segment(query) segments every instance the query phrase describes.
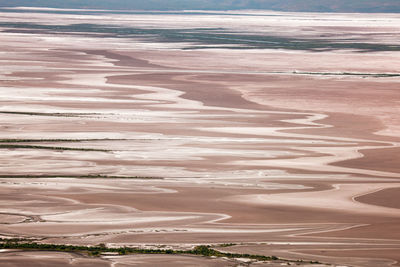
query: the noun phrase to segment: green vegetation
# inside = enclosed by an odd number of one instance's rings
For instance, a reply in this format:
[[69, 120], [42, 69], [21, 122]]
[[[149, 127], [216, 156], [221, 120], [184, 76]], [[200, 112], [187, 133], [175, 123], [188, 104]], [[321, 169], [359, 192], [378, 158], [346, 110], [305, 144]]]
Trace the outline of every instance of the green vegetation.
[[75, 151], [87, 151], [106, 152], [110, 152], [110, 150], [99, 149], [87, 148], [81, 148], [61, 147], [45, 146], [29, 145], [25, 145], [5, 144], [1, 144], [0, 147], [0, 149], [38, 149], [53, 150], [68, 151], [66, 150]]
[[313, 262], [308, 261], [308, 262], [300, 260], [298, 261], [285, 260], [274, 256], [270, 256], [246, 254], [234, 253], [221, 252], [204, 245], [198, 246], [191, 250], [153, 249], [148, 249], [125, 247], [113, 248], [109, 248], [102, 244], [95, 246], [77, 246], [53, 244], [45, 244], [33, 242], [22, 242], [5, 240], [1, 240], [0, 245], [0, 249], [11, 249], [34, 250], [56, 251], [67, 252], [77, 252], [86, 253], [92, 256], [99, 256], [103, 253], [118, 253], [119, 255], [136, 254], [163, 254], [186, 255], [194, 255], [211, 257], [241, 258], [246, 258], [261, 261], [275, 261], [280, 260], [286, 262], [301, 262], [313, 264], [317, 264], [319, 262], [311, 261]]
[[155, 177], [135, 176], [121, 176], [94, 174], [90, 174], [88, 175], [0, 175], [0, 178], [30, 178], [34, 179], [45, 178], [67, 178], [86, 179], [164, 179], [160, 177]]
[[116, 141], [135, 140], [148, 140], [146, 139], [112, 139], [107, 138], [103, 139], [0, 139], [0, 143], [24, 143], [43, 142], [87, 142], [94, 141], [92, 142], [101, 141]]
[[151, 138], [147, 139], [142, 138], [136, 139], [118, 139], [104, 138], [100, 139], [99, 138], [95, 139], [0, 139], [0, 143], [25, 143], [46, 142], [91, 142], [112, 141], [158, 141], [169, 140], [167, 139], [162, 139], [158, 138], [152, 139]]
[[42, 142], [77, 142], [92, 141], [105, 140], [103, 139], [0, 139], [0, 143], [23, 143]]
[[400, 77], [400, 74], [396, 73], [367, 73], [347, 72], [309, 72], [293, 71], [293, 74], [306, 75], [318, 75], [337, 76], [353, 76], [372, 77], [376, 78], [387, 77]]
[[20, 115], [39, 116], [47, 116], [66, 117], [76, 117], [85, 116], [96, 115], [100, 115], [102, 114], [92, 113], [49, 113], [31, 112], [25, 112], [7, 111], [0, 111], [0, 114], [11, 114]]

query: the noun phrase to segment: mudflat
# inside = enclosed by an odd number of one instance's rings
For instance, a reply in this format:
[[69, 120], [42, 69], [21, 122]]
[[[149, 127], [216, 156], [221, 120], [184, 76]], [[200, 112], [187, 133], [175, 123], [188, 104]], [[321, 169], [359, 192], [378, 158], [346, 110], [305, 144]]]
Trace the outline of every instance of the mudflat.
[[399, 71], [400, 49], [396, 44], [400, 19], [394, 14], [326, 14], [261, 12], [223, 13], [140, 13], [125, 14], [46, 11], [9, 9], [0, 11], [0, 234], [3, 239], [18, 238], [44, 244], [62, 244], [85, 246], [129, 247], [186, 250], [205, 244], [225, 253], [276, 256], [282, 260], [267, 261], [238, 258], [229, 259], [183, 255], [150, 255], [142, 254], [89, 256], [84, 253], [9, 249], [0, 251], [0, 259], [7, 267], [29, 263], [38, 266], [168, 266], [237, 266], [244, 263], [254, 266], [279, 266], [292, 263], [308, 266], [312, 260], [320, 262], [320, 266], [398, 266], [400, 251], [400, 174], [398, 153], [400, 145], [400, 75]]

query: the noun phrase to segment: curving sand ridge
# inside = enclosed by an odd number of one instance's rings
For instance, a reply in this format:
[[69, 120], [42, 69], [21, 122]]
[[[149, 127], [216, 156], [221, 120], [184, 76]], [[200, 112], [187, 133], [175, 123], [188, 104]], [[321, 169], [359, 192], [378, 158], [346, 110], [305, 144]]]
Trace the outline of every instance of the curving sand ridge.
[[[389, 77], [299, 74], [292, 70], [360, 73], [395, 72], [399, 52], [358, 53], [354, 51], [326, 51], [317, 53], [308, 51], [207, 49], [203, 50], [175, 50], [172, 43], [144, 42], [88, 34], [74, 35], [67, 32], [59, 34], [29, 30], [25, 32], [0, 32], [0, 102], [0, 234], [4, 237], [33, 238], [45, 243], [123, 246], [190, 248], [197, 244], [237, 243], [219, 250], [278, 256], [283, 258], [313, 260], [339, 265], [369, 267], [398, 265], [400, 248], [399, 200], [400, 176], [398, 126], [399, 78]], [[234, 260], [165, 255], [150, 258], [146, 255], [110, 256], [87, 258], [66, 253], [6, 251], [0, 253], [0, 259], [8, 263], [24, 263], [29, 258], [53, 264], [112, 266], [154, 264], [167, 261], [173, 266], [191, 263], [210, 266], [236, 266]], [[178, 15], [160, 16], [135, 15], [137, 22], [159, 26]], [[13, 20], [49, 23], [49, 14], [35, 14], [31, 17], [17, 13], [8, 13]], [[95, 22], [92, 15], [60, 15], [55, 22], [68, 25], [67, 21]], [[106, 21], [117, 24], [133, 24], [129, 17], [109, 14]], [[273, 27], [293, 27], [292, 14], [285, 14]], [[367, 26], [356, 30], [370, 34], [374, 42], [379, 30]], [[320, 33], [329, 29], [312, 25], [311, 18], [306, 27]], [[210, 14], [200, 19], [210, 27], [216, 23]], [[243, 20], [233, 23], [232, 29], [243, 30]], [[386, 31], [396, 34], [387, 21]], [[253, 23], [272, 23], [254, 18]], [[350, 62], [345, 68], [340, 61]], [[364, 20], [354, 20], [359, 26]], [[380, 62], [376, 67], [369, 62]]]
[[[397, 186], [400, 184], [377, 184], [356, 184], [334, 185], [334, 189], [324, 191], [301, 193], [291, 193], [267, 195], [248, 195], [242, 196], [236, 201], [241, 202], [264, 203], [271, 205], [286, 206], [296, 206], [306, 208], [312, 208], [326, 210], [337, 210], [343, 212], [347, 212], [354, 215], [360, 214], [400, 216], [397, 210], [398, 209], [386, 208], [379, 206], [373, 206], [362, 203], [356, 201], [357, 196], [372, 194], [377, 191]], [[331, 200], [335, 198], [335, 202]]]

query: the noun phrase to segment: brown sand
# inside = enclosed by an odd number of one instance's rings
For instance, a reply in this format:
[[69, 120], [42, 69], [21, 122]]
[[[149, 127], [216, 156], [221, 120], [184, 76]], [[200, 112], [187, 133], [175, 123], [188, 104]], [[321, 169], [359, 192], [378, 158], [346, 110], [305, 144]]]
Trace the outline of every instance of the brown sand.
[[[399, 148], [399, 80], [395, 78], [299, 74], [292, 71], [385, 73], [398, 72], [399, 52], [358, 53], [353, 51], [312, 52], [272, 50], [176, 50], [173, 44], [145, 43], [97, 36], [93, 34], [83, 36], [28, 33], [0, 33], [0, 58], [2, 62], [0, 102], [0, 139], [36, 139], [28, 142], [11, 142], [7, 144], [108, 150], [96, 151], [1, 147], [0, 159], [0, 232], [2, 236], [39, 238], [43, 242], [93, 245], [157, 247], [163, 245], [184, 250], [198, 244], [236, 243], [241, 245], [220, 249], [244, 253], [272, 255], [294, 259], [318, 260], [325, 263], [356, 266], [388, 266], [399, 259]], [[213, 16], [199, 16], [198, 21], [170, 19], [175, 17], [138, 15], [133, 23], [130, 16], [83, 16], [40, 14], [6, 13], [0, 20], [68, 24], [76, 22], [107, 23], [123, 25], [190, 27], [199, 24], [212, 26], [220, 23], [237, 31], [265, 31], [267, 24], [282, 35], [313, 37], [330, 33], [333, 39], [351, 35], [366, 38], [371, 42], [388, 42], [396, 40], [397, 17], [388, 22], [378, 15], [374, 15], [382, 24], [381, 28], [363, 25], [366, 18], [361, 15], [353, 16], [358, 27], [349, 27], [341, 16], [328, 15], [335, 27], [331, 28], [302, 14], [285, 14], [280, 21], [240, 20], [231, 25]], [[13, 251], [0, 253], [0, 259], [11, 266], [34, 261], [35, 266], [57, 265], [102, 266], [156, 266], [167, 262], [172, 266], [230, 266], [239, 262], [195, 257], [138, 255], [93, 258], [63, 253]], [[45, 175], [76, 176], [90, 174], [165, 178], [157, 179], [12, 178], [11, 175]], [[376, 38], [383, 29], [389, 33], [385, 38]], [[70, 139], [45, 142], [39, 139]], [[294, 27], [292, 19], [300, 24]]]
[[381, 190], [372, 194], [364, 195], [356, 198], [357, 201], [374, 205], [389, 207], [396, 208], [400, 209], [400, 203], [398, 198], [400, 194], [400, 188], [391, 188], [389, 189]]
[[23, 265], [35, 267], [46, 266], [106, 266], [116, 266], [120, 267], [125, 266], [207, 266], [211, 267], [226, 266], [237, 266], [237, 262], [233, 260], [210, 259], [190, 256], [144, 255], [114, 256], [108, 256], [101, 259], [92, 258], [76, 253], [40, 252], [21, 252], [9, 251], [7, 252], [0, 252], [0, 259], [2, 263], [2, 266], [23, 266]]

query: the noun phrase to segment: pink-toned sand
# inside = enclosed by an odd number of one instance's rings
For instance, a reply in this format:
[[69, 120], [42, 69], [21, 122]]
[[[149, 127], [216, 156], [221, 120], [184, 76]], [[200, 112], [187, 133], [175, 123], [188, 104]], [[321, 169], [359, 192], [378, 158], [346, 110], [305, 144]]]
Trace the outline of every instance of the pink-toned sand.
[[[320, 72], [394, 73], [398, 71], [399, 52], [358, 53], [354, 51], [319, 52], [272, 50], [179, 50], [173, 45], [88, 36], [58, 35], [39, 33], [0, 33], [0, 139], [33, 139], [38, 141], [20, 143], [15, 141], [7, 144], [96, 149], [101, 151], [47, 150], [32, 148], [0, 148], [0, 236], [36, 238], [44, 242], [93, 245], [103, 243], [112, 246], [168, 247], [186, 249], [201, 244], [235, 243], [239, 245], [218, 249], [243, 253], [271, 255], [293, 259], [318, 260], [327, 264], [374, 267], [394, 264], [400, 253], [399, 170], [400, 124], [398, 116], [400, 99], [398, 78], [300, 74], [292, 71]], [[204, 15], [197, 21], [176, 20], [174, 15], [148, 16], [83, 16], [16, 13], [6, 13], [0, 20], [22, 21], [61, 24], [105, 21], [117, 25], [186, 27], [200, 25], [212, 27], [219, 23], [238, 31], [249, 31], [254, 25], [267, 26], [284, 36], [307, 37], [338, 33], [331, 38], [352, 35], [383, 43], [396, 39], [399, 20], [393, 16], [391, 22], [376, 14], [372, 17], [381, 23], [379, 28], [365, 15], [353, 16], [352, 26], [345, 22], [348, 15], [327, 15], [334, 28], [308, 14], [284, 14], [279, 21], [241, 18], [231, 25], [219, 17]], [[7, 251], [0, 253], [0, 260], [10, 265], [25, 264], [33, 257], [36, 264], [95, 266], [154, 266], [168, 262], [171, 266], [233, 266], [237, 261], [181, 256], [135, 256], [90, 258], [62, 253]], [[138, 177], [134, 179], [104, 178], [72, 178], [91, 174]], [[12, 178], [13, 175], [53, 175], [53, 178]], [[377, 37], [384, 29], [388, 34], [381, 40]]]

